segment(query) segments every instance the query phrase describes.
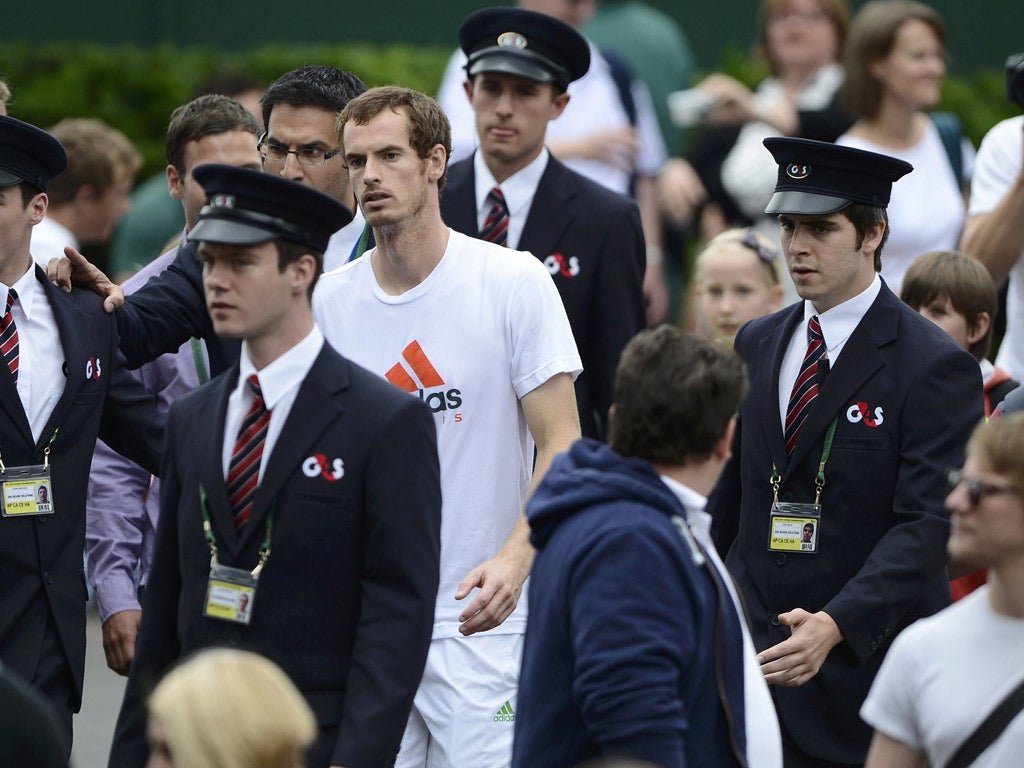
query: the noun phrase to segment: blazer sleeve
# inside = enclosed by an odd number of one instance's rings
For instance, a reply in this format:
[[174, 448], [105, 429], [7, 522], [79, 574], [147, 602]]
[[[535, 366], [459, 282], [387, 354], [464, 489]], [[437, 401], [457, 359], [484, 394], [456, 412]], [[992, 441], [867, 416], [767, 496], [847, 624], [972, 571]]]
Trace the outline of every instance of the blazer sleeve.
[[146, 743], [147, 698], [166, 670], [180, 655], [181, 648], [176, 626], [176, 615], [181, 589], [178, 546], [178, 509], [181, 502], [181, 485], [176, 453], [177, 446], [174, 410], [172, 406], [161, 469], [161, 511], [155, 539], [153, 562], [143, 603], [143, 614], [136, 650], [116, 727], [108, 765], [112, 768], [143, 768], [149, 755]]
[[121, 349], [130, 368], [137, 368], [162, 354], [175, 351], [192, 337], [206, 338], [212, 335], [202, 284], [202, 269], [193, 243], [179, 249], [176, 257], [166, 270], [150, 279], [135, 292], [126, 297], [125, 303], [116, 313]]
[[945, 469], [962, 465], [965, 446], [971, 432], [983, 417], [983, 401], [981, 379], [976, 361], [962, 350], [953, 349], [920, 360], [907, 391], [899, 421], [899, 468], [891, 510], [881, 510], [876, 513], [891, 515], [893, 522], [858, 572], [823, 609], [835, 620], [852, 650], [862, 662], [891, 641], [905, 615], [922, 597], [945, 583], [946, 545], [949, 534], [949, 517], [944, 505], [946, 492]]
[[332, 763], [350, 768], [371, 768], [392, 763], [398, 750], [415, 693], [421, 679], [432, 634], [434, 609], [439, 580], [441, 494], [435, 425], [427, 408], [417, 399], [408, 397], [375, 432], [364, 483], [366, 501], [360, 610], [339, 732]]

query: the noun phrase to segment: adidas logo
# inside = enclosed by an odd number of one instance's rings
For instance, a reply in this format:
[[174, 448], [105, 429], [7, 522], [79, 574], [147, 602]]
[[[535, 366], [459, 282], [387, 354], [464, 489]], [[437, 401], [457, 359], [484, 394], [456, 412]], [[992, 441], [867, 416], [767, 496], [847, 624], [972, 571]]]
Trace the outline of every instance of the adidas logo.
[[[391, 383], [408, 392], [417, 394], [433, 413], [437, 413], [459, 408], [463, 403], [460, 389], [454, 388], [443, 390], [445, 382], [428, 358], [418, 341], [414, 340], [402, 350], [402, 359], [385, 373], [385, 378]], [[455, 421], [462, 421], [459, 414]]]
[[515, 722], [515, 713], [509, 701], [506, 701], [502, 707], [498, 710], [493, 718], [494, 722]]

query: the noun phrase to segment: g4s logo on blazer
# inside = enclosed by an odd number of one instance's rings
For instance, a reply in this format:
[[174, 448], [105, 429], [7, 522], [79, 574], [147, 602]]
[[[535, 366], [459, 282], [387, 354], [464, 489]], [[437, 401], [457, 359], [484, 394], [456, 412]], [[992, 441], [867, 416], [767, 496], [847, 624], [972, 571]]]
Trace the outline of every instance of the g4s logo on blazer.
[[559, 274], [565, 277], [576, 277], [580, 272], [580, 267], [578, 258], [574, 256], [567, 258], [561, 253], [553, 253], [543, 261], [552, 276]]
[[856, 423], [863, 421], [868, 427], [875, 428], [882, 424], [884, 420], [883, 409], [881, 406], [873, 408], [873, 417], [871, 408], [866, 402], [858, 401], [847, 409], [846, 415], [849, 423]]
[[313, 478], [319, 475], [328, 481], [333, 482], [341, 479], [344, 474], [344, 464], [342, 459], [336, 458], [329, 460], [325, 454], [314, 454], [303, 461], [302, 466], [302, 470], [305, 476]]
[[85, 374], [86, 379], [90, 379], [99, 380], [102, 372], [100, 358], [96, 357], [89, 357], [86, 363]]

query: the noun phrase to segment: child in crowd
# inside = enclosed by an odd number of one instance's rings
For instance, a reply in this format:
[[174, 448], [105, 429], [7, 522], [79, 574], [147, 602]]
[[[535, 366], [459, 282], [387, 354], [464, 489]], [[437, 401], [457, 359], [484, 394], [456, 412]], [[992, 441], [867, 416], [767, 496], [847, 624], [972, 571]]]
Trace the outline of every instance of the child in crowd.
[[699, 255], [696, 262], [694, 282], [697, 301], [697, 330], [700, 335], [732, 345], [737, 331], [748, 321], [780, 309], [783, 291], [776, 269], [778, 253], [769, 240], [751, 228], [727, 230], [712, 239]]
[[[987, 419], [1009, 391], [1020, 385], [1004, 371], [994, 366], [987, 358], [991, 343], [992, 326], [997, 308], [997, 295], [990, 273], [981, 263], [971, 257], [957, 251], [935, 251], [921, 256], [914, 260], [905, 275], [901, 290], [901, 300], [936, 324], [979, 361], [984, 384], [985, 414]], [[969, 572], [950, 581], [953, 600], [958, 600], [986, 582], [986, 571], [982, 569]], [[962, 572], [952, 560], [949, 568], [954, 576]]]

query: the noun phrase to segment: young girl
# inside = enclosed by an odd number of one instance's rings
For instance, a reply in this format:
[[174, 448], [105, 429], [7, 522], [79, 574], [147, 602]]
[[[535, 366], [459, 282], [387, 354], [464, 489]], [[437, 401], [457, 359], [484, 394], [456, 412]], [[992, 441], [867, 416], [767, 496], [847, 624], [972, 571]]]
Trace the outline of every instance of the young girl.
[[748, 321], [780, 309], [783, 292], [776, 269], [778, 253], [769, 240], [751, 228], [727, 230], [711, 240], [697, 258], [695, 273], [695, 295], [697, 299], [697, 333], [732, 345], [738, 329]]

